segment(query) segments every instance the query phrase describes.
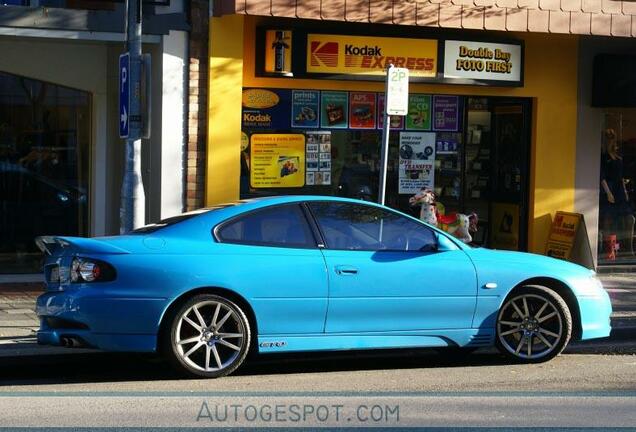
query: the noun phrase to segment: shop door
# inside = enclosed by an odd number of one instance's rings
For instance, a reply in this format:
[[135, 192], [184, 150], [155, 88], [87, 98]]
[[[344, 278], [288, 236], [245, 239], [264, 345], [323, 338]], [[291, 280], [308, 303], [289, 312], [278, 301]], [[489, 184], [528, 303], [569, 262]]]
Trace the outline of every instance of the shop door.
[[493, 102], [492, 109], [492, 127], [493, 135], [491, 152], [492, 170], [491, 174], [490, 247], [497, 249], [518, 250], [527, 250], [527, 216], [529, 165], [531, 102], [527, 100], [507, 100]]

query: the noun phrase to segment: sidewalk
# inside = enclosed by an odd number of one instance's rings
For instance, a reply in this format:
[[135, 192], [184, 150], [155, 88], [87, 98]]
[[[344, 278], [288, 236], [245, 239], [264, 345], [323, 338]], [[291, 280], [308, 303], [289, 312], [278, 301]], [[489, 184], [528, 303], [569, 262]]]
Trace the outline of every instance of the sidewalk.
[[[94, 352], [94, 350], [80, 349], [74, 349], [37, 345], [35, 333], [40, 325], [34, 310], [36, 298], [43, 292], [43, 285], [38, 283], [21, 284], [0, 284], [0, 358], [25, 356], [69, 354], [84, 352]], [[631, 274], [603, 274], [599, 275], [612, 300], [613, 310], [612, 318], [613, 334], [621, 338], [636, 339], [636, 273]]]
[[12, 284], [2, 283], [0, 287], [0, 357], [17, 357], [39, 355], [46, 355], [69, 354], [80, 352], [85, 352], [89, 350], [69, 349], [60, 347], [42, 346], [38, 345], [36, 339], [36, 332], [39, 327], [39, 321], [35, 313], [35, 303], [37, 298], [44, 290], [42, 283], [20, 283]]

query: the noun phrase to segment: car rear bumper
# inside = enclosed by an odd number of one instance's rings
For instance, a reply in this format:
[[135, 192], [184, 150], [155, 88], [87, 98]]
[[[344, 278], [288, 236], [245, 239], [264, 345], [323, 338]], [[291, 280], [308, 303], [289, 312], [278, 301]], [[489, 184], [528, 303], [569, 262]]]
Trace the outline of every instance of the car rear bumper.
[[106, 294], [95, 288], [85, 287], [62, 292], [47, 292], [38, 298], [36, 304], [36, 312], [40, 320], [40, 327], [37, 336], [38, 343], [48, 345], [96, 348], [109, 351], [122, 351], [147, 352], [156, 350], [158, 328], [162, 314], [167, 304], [167, 298], [141, 298], [121, 296], [113, 296], [111, 292]]

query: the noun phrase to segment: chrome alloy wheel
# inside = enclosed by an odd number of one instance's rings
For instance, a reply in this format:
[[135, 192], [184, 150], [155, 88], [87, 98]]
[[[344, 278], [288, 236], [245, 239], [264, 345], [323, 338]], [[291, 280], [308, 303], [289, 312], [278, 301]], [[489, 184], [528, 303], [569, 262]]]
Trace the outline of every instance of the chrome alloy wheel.
[[245, 345], [249, 343], [244, 324], [237, 311], [229, 305], [217, 300], [207, 300], [196, 303], [187, 309], [179, 316], [175, 330], [174, 339], [176, 353], [183, 362], [195, 370], [205, 372], [217, 372], [222, 371], [234, 364], [244, 351]]
[[508, 300], [501, 309], [497, 323], [497, 331], [498, 339], [502, 347], [515, 357], [527, 360], [536, 360], [548, 356], [556, 349], [560, 349], [563, 345], [563, 340], [566, 336], [563, 320], [558, 306], [550, 299], [538, 294], [523, 294]]

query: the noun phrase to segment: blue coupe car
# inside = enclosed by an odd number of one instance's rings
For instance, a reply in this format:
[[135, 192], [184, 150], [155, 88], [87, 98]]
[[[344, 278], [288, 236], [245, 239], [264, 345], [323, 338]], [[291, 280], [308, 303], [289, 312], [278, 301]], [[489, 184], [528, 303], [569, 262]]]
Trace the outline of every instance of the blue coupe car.
[[239, 367], [250, 351], [264, 353], [358, 349], [433, 347], [496, 347], [517, 362], [542, 362], [557, 356], [571, 339], [591, 339], [609, 336], [611, 305], [607, 294], [593, 272], [577, 265], [542, 256], [469, 247], [449, 235], [414, 218], [377, 204], [349, 199], [313, 196], [259, 198], [187, 213], [136, 230], [128, 235], [102, 238], [40, 237], [36, 242], [47, 255], [44, 270], [48, 290], [37, 301], [37, 315], [41, 318], [38, 343], [74, 347], [87, 346], [109, 351], [161, 352], [185, 373], [205, 377], [225, 376]]

